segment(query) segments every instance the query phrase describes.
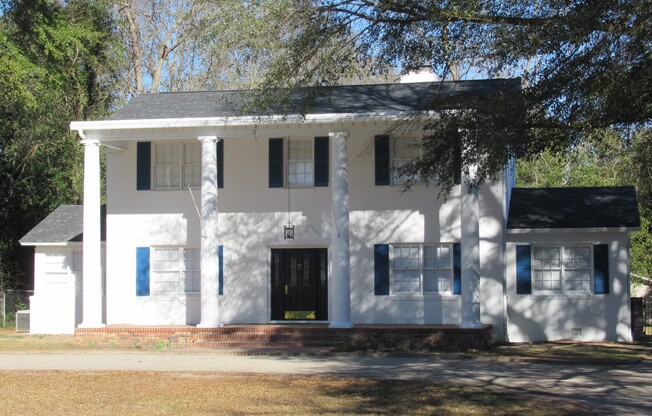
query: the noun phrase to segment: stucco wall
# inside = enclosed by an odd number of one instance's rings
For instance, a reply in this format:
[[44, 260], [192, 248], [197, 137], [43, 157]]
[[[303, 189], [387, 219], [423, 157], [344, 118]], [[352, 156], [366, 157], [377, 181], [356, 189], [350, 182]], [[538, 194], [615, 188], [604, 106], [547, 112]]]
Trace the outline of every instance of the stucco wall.
[[[508, 341], [521, 342], [566, 339], [575, 339], [585, 341], [600, 341], [604, 340], [623, 341], [631, 341], [629, 301], [628, 258], [628, 238], [626, 233], [616, 232], [600, 232], [592, 233], [569, 232], [565, 233], [537, 233], [509, 235], [506, 253], [507, 265], [508, 315]], [[610, 294], [578, 294], [540, 295], [534, 294], [522, 295], [516, 293], [516, 244], [558, 244], [563, 243], [568, 244], [607, 244], [609, 249], [609, 274]]]
[[[329, 188], [290, 188], [291, 221], [297, 225], [297, 239], [292, 242], [282, 240], [282, 225], [287, 222], [288, 189], [268, 189], [268, 137], [288, 137], [287, 133], [275, 132], [268, 135], [231, 137], [224, 136], [224, 188], [219, 190], [219, 243], [224, 246], [224, 295], [220, 297], [220, 312], [223, 323], [267, 323], [270, 317], [269, 257], [271, 247], [329, 247], [331, 238], [331, 198]], [[460, 186], [456, 186], [446, 202], [437, 199], [437, 189], [418, 186], [403, 194], [399, 186], [374, 186], [373, 135], [385, 132], [385, 125], [352, 133], [348, 141], [351, 248], [351, 318], [354, 323], [460, 323], [460, 296], [374, 296], [373, 246], [378, 243], [423, 242], [460, 242]], [[136, 142], [124, 141], [117, 144], [125, 150], [107, 153], [107, 324], [126, 323], [148, 325], [196, 324], [199, 320], [199, 295], [185, 295], [163, 298], [155, 296], [136, 297], [135, 258], [136, 247], [183, 245], [199, 247], [200, 241], [199, 218], [188, 190], [160, 191], [136, 191]], [[503, 238], [500, 232], [504, 214], [504, 183], [500, 181], [491, 186], [485, 186], [480, 193], [481, 215], [481, 266], [482, 320], [502, 331], [502, 313]], [[313, 138], [337, 129], [332, 126], [317, 126], [305, 134], [293, 133], [289, 137]], [[199, 189], [193, 189], [195, 200], [200, 201]]]

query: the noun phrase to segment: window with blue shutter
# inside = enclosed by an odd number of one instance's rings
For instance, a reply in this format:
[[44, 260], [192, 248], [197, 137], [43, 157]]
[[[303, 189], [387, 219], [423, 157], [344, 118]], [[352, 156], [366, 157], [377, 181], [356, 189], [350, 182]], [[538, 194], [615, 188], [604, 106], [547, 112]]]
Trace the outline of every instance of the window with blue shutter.
[[136, 296], [150, 296], [150, 247], [136, 247]]
[[314, 158], [315, 168], [314, 187], [325, 187], [329, 185], [329, 137], [315, 137], [314, 142]]
[[377, 135], [374, 140], [375, 178], [375, 186], [390, 185], [390, 143], [389, 136], [385, 135]]
[[453, 246], [453, 295], [461, 295], [461, 243], [454, 243]]
[[389, 244], [374, 244], [374, 295], [389, 295], [390, 280], [389, 261]]
[[217, 180], [218, 188], [224, 188], [224, 140], [222, 139], [217, 141], [216, 145], [217, 163]]
[[136, 171], [137, 179], [137, 190], [151, 190], [151, 142], [137, 142], [137, 173]]
[[531, 249], [530, 245], [516, 245], [516, 264], [517, 268], [516, 279], [516, 294], [531, 294], [532, 275], [531, 270]]
[[282, 188], [284, 184], [283, 176], [284, 177], [283, 149], [284, 139], [282, 138], [273, 138], [269, 140], [269, 188]]
[[218, 295], [223, 295], [223, 288], [224, 284], [223, 277], [223, 245], [219, 245], [218, 248], [218, 262], [219, 266], [218, 279]]
[[607, 244], [598, 244], [593, 247], [594, 273], [594, 294], [610, 294], [609, 269], [609, 250]]

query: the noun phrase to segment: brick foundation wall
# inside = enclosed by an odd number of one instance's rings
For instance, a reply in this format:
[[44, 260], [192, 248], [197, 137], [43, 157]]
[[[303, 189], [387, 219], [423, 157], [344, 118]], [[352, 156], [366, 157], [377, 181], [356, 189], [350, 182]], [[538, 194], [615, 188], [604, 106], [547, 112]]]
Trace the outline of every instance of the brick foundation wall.
[[643, 298], [637, 297], [633, 297], [631, 300], [631, 324], [632, 338], [637, 341], [644, 333], [644, 319], [643, 302]]
[[492, 327], [487, 325], [479, 329], [469, 329], [450, 326], [381, 326], [363, 325], [348, 329], [331, 329], [326, 326], [278, 325], [230, 326], [220, 328], [172, 327], [127, 327], [77, 328], [74, 341], [78, 345], [89, 345], [101, 348], [173, 349], [193, 346], [258, 348], [262, 347], [289, 348], [297, 348], [313, 346], [331, 348], [336, 351], [403, 350], [421, 351], [425, 350], [460, 351], [485, 349], [490, 344]]

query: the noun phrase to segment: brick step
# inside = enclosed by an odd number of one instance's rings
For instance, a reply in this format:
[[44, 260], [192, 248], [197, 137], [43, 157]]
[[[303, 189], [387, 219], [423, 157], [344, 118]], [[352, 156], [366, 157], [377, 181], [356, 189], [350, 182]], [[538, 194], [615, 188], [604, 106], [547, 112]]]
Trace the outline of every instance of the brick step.
[[211, 333], [209, 334], [196, 334], [193, 339], [210, 340], [240, 340], [263, 341], [283, 340], [292, 341], [320, 341], [343, 340], [349, 337], [342, 335], [333, 335], [325, 333], [249, 333]]
[[315, 342], [293, 341], [242, 341], [203, 341], [197, 340], [192, 343], [192, 347], [213, 348], [295, 348], [333, 348], [339, 346], [339, 343], [335, 342]]

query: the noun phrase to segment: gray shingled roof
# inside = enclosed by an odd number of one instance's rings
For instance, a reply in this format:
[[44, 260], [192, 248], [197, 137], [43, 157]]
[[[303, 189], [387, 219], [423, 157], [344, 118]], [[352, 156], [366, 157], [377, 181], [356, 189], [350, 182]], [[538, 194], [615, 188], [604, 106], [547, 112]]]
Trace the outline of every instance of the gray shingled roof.
[[640, 227], [640, 221], [635, 189], [629, 185], [621, 187], [591, 187], [547, 188], [514, 188], [512, 191], [507, 229], [548, 229], [571, 228], [635, 228]]
[[[21, 244], [48, 243], [65, 243], [73, 241], [82, 241], [83, 233], [83, 205], [62, 205], [57, 208], [25, 235], [20, 241]], [[105, 241], [105, 221], [106, 213], [104, 205], [101, 212], [101, 217], [102, 231], [101, 235], [102, 241]]]
[[421, 111], [430, 108], [433, 103], [454, 108], [473, 98], [492, 96], [502, 93], [512, 94], [520, 90], [520, 79], [501, 79], [497, 80], [472, 80], [468, 81], [364, 85], [330, 87], [317, 89], [301, 88], [294, 91], [288, 103], [277, 102], [265, 111], [246, 110], [243, 105], [251, 95], [251, 91], [245, 90], [143, 94], [136, 97], [129, 103], [109, 117], [109, 120], [163, 119], [178, 118], [195, 118], [299, 114], [353, 114]]

